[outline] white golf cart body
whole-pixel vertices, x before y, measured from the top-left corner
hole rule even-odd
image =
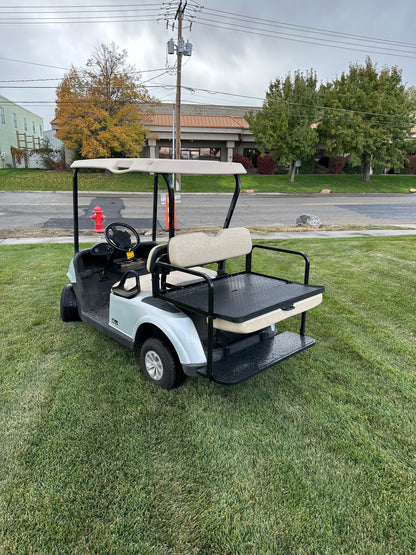
[[[74,234],[75,254],[67,274],[75,297],[74,302],[80,319],[132,349],[154,336],[163,342],[185,374],[191,376],[202,375],[219,383],[232,384],[242,381],[312,346],[316,341],[305,335],[305,312],[321,303],[324,287],[309,285],[309,260],[303,253],[253,244],[248,229],[229,227],[240,189],[240,175],[246,173],[241,163],[155,159],[97,159],[74,162]],[[152,241],[143,241],[127,256],[103,242],[79,252],[78,233],[78,171],[83,169],[101,169],[115,173],[142,172],[154,174]],[[158,176],[162,176],[168,189],[169,205],[173,208],[175,200],[171,178],[171,173],[186,175],[234,175],[235,190],[222,230],[213,236],[202,232],[175,234],[172,208],[169,214],[169,241],[159,246],[156,241],[158,186]],[[279,255],[294,254],[304,258],[305,273],[303,283],[257,273],[251,269],[253,249],[266,249]],[[283,319],[301,314],[300,334],[289,332],[277,333],[275,324]],[[245,256],[245,272],[226,273],[226,260]]]

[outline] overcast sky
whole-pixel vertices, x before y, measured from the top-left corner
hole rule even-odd
[[[415,34],[416,0],[300,0],[296,1],[268,0],[209,0],[198,2],[189,0],[185,10],[183,37],[194,45],[192,56],[183,58],[182,85],[194,89],[182,91],[182,102],[234,105],[261,106],[262,100],[270,82],[292,71],[314,69],[320,81],[329,81],[347,70],[351,62],[363,64],[368,54],[380,67],[396,65],[403,70],[403,81],[408,85],[416,85],[416,39]],[[45,130],[54,116],[55,87],[71,65],[82,67],[99,44],[113,41],[128,52],[128,61],[143,72],[143,80],[152,94],[164,102],[174,102],[176,77],[174,71],[165,73],[166,67],[174,65],[176,56],[168,56],[166,46],[168,39],[177,37],[177,30],[171,27],[179,1],[133,0],[66,0],[62,3],[39,0],[34,8],[25,0],[16,0],[16,6],[9,0],[0,0],[0,94],[43,117]],[[47,16],[60,19],[61,23],[44,23]],[[98,18],[106,18],[105,22],[91,21]],[[190,30],[189,21],[192,17],[193,23]],[[170,27],[166,29],[166,16]]]

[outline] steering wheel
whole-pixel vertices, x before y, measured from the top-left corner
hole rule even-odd
[[[136,248],[140,242],[139,236],[136,230],[131,226],[127,224],[118,222],[113,222],[108,225],[105,230],[105,238],[109,245],[123,252],[127,252]]]

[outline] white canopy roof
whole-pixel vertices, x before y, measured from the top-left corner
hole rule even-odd
[[[110,171],[117,174],[130,172],[163,173],[168,174],[172,173],[186,175],[225,175],[246,174],[246,170],[240,163],[211,161],[191,160],[154,159],[150,158],[137,158],[113,159],[110,158],[106,159],[101,159],[79,160],[72,163],[71,168],[86,169],[101,169]]]

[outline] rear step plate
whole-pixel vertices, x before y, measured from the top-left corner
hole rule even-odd
[[[215,382],[227,385],[233,385],[241,382],[269,368],[314,345],[315,341],[313,338],[290,332],[284,332],[242,351],[237,352],[226,357],[214,363],[213,367],[212,378]]]

